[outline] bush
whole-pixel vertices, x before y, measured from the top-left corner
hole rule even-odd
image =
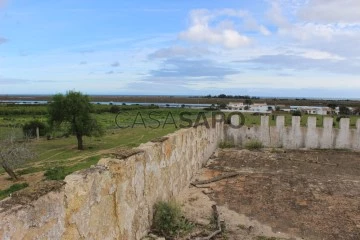
[[[112,113],[119,113],[120,109],[121,109],[120,106],[116,105],[113,105],[111,106],[109,111]]]
[[[219,108],[222,109],[226,109],[227,107],[228,106],[224,103],[220,103],[222,104],[219,104]]]
[[[350,118],[347,116],[341,115],[337,117],[336,120],[337,122],[341,122],[339,121],[343,118]]]
[[[45,178],[49,180],[63,180],[66,176],[67,175],[64,167],[53,167],[55,168],[48,169],[44,174]]]
[[[182,215],[181,209],[179,205],[175,202],[166,202],[160,201],[155,205],[155,209],[153,221],[153,229],[157,234],[161,234],[162,236],[171,237],[179,236],[184,234],[192,229],[193,225],[185,219]]]
[[[24,135],[31,137],[36,137],[36,128],[39,128],[39,135],[41,136],[45,136],[47,132],[47,125],[44,123],[38,120],[32,120],[32,121],[25,123],[23,127],[22,127]]]
[[[292,111],[292,116],[302,116],[302,115],[301,111],[297,110],[293,112]]]
[[[235,146],[232,142],[228,141],[224,141],[219,144],[219,148],[223,148],[221,149],[228,148],[233,148]]]
[[[260,141],[256,140],[252,140],[250,141],[245,144],[245,148],[249,150],[255,150],[263,148],[263,144]]]

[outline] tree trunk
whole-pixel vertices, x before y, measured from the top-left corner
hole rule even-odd
[[[13,180],[19,180],[19,179],[15,173],[11,168],[12,167],[9,167],[5,162],[1,162],[3,163],[1,164],[3,168]]]
[[[77,134],[76,137],[77,137],[78,145],[78,150],[84,150],[83,143],[82,135],[81,134]]]

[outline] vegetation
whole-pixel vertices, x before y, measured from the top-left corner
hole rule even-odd
[[[49,180],[61,180],[65,179],[66,176],[76,171],[86,168],[91,167],[89,166],[94,165],[100,160],[100,156],[94,156],[85,160],[74,165],[62,166],[57,166],[46,170],[44,174],[45,178]]]
[[[139,144],[147,142],[155,138],[160,137],[179,129],[181,123],[187,126],[187,122],[182,122],[179,116],[181,112],[189,112],[192,114],[190,118],[195,120],[198,112],[203,110],[176,108],[160,108],[155,105],[151,106],[131,105],[108,105],[92,104],[90,114],[91,117],[104,127],[105,134],[101,138],[96,136],[84,136],[83,140],[86,151],[77,151],[77,139],[69,134],[69,123],[61,124],[51,132],[51,140],[46,140],[46,138],[42,138],[38,141],[34,141],[26,143],[37,155],[12,167],[17,176],[23,176],[27,178],[26,174],[46,171],[52,168],[59,167],[63,168],[65,172],[59,174],[61,179],[72,172],[89,167],[97,162],[96,160],[90,160],[117,147],[130,148],[138,146]],[[22,140],[24,136],[22,127],[26,124],[32,121],[39,121],[45,124],[48,118],[47,113],[47,106],[43,105],[27,105],[29,106],[10,104],[12,105],[0,105],[0,109],[8,114],[0,115],[0,141],[7,139],[9,135],[13,135],[15,139]],[[260,125],[260,116],[249,113],[244,113],[246,127]],[[285,116],[285,126],[291,126],[292,113],[276,112],[270,119],[270,125],[275,126],[277,116],[281,115]],[[331,116],[310,115],[304,114],[301,117],[301,126],[306,126],[308,117],[317,117],[317,127],[322,127],[324,118]],[[138,113],[141,113],[146,129],[143,124],[135,124],[133,128],[131,127]],[[355,129],[358,116],[350,116],[350,127]],[[116,117],[123,124],[129,124],[130,128],[120,129],[115,122]],[[337,116],[333,116],[334,120],[334,127],[338,128],[340,123],[336,121]],[[4,181],[4,187],[10,187],[12,181]],[[152,120],[149,116],[152,112],[155,117],[159,122]],[[227,143],[222,143],[222,147],[229,147],[233,144]],[[172,115],[177,126],[173,124],[163,124],[172,122],[171,117]],[[220,104],[223,100],[218,98],[213,101]],[[4,169],[0,167],[0,174],[6,174]],[[121,114],[115,111],[119,106]],[[22,114],[11,115],[13,112]],[[32,114],[38,111],[42,114]],[[206,113],[208,118],[212,113]],[[226,98],[226,103],[230,100]],[[110,111],[111,107],[114,114]]]
[[[227,105],[226,103],[220,103],[219,106],[220,109],[226,109]]]
[[[227,148],[231,148],[235,147],[234,143],[233,143],[229,141],[223,141],[219,144],[219,148],[223,148],[221,149]]]
[[[339,114],[344,115],[350,115],[351,113],[351,111],[348,107],[344,106],[340,106],[339,109]]]
[[[9,116],[13,115],[17,116],[24,115],[43,115],[47,114],[47,109],[46,105],[22,105],[12,104],[8,104],[6,105],[0,105],[0,116]]]
[[[49,106],[49,121],[52,126],[58,126],[63,123],[68,124],[68,132],[76,136],[78,144],[78,150],[84,150],[83,140],[83,136],[100,136],[104,133],[102,128],[94,118],[90,114],[92,106],[90,103],[89,97],[79,92],[69,91],[65,96],[62,94],[58,94],[54,96],[52,101]]]
[[[18,180],[18,176],[16,174],[13,169],[28,160],[34,157],[34,153],[30,150],[30,148],[26,139],[21,141],[17,140],[14,136],[15,135],[11,135],[6,138],[7,139],[0,140],[0,163],[2,167],[11,178],[13,180]]]
[[[221,94],[217,95],[213,95],[215,96],[209,95],[207,95],[202,98],[212,98],[229,99],[261,99],[258,97],[254,97],[253,95],[253,97],[246,95],[232,95]]]
[[[245,148],[249,150],[257,150],[263,148],[263,146],[262,142],[258,141],[260,140],[252,139],[254,140],[251,140],[245,143]]]
[[[39,136],[45,136],[47,132],[47,125],[43,122],[37,119],[33,120],[32,120],[24,124],[24,125],[22,128],[24,135],[30,137],[36,137],[36,130],[38,127],[39,131]]]
[[[56,167],[49,169],[45,171],[44,176],[49,180],[62,180],[66,177],[65,168],[63,166],[60,166]]]
[[[302,114],[300,110],[297,110],[292,112],[292,116],[300,116],[301,118]]]
[[[190,231],[195,226],[187,220],[182,216],[181,208],[177,203],[172,201],[168,202],[159,201],[155,206],[154,216],[153,221],[153,230],[157,233],[168,238],[172,238],[174,237],[181,236],[186,233]]]
[[[25,188],[29,186],[27,183],[22,183],[20,184],[14,184],[8,188],[4,190],[0,190],[0,200],[1,200],[7,197],[12,193],[20,190]]]

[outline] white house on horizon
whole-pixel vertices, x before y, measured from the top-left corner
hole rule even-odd
[[[334,112],[330,107],[314,106],[290,106],[290,111],[293,111],[297,110],[310,115],[329,115],[333,113]]]
[[[243,102],[229,102],[228,106],[226,107],[230,110],[237,111],[246,110],[244,109],[246,105],[245,106]]]
[[[273,109],[274,110],[275,110],[275,106],[270,106],[266,104],[268,103],[256,103],[249,105],[244,104],[243,102],[229,102],[228,106],[227,107],[228,110],[244,112],[253,113],[271,113]]]

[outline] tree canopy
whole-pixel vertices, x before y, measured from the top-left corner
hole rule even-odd
[[[103,130],[96,120],[92,117],[90,113],[92,109],[92,105],[88,96],[76,91],[68,91],[65,95],[61,94],[56,94],[53,98],[48,110],[49,114],[49,122],[52,127],[55,127],[63,123],[67,123],[67,129],[70,134],[76,136],[78,144],[78,150],[84,150],[83,141],[83,136],[99,136],[103,134]]]

